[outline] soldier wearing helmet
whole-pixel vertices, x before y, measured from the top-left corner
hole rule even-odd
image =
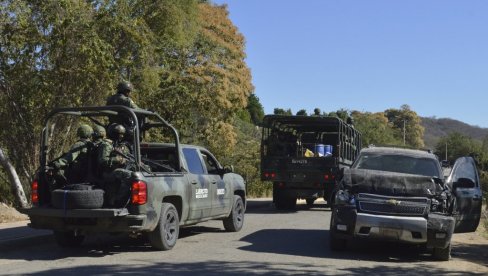
[[[117,93],[109,97],[106,102],[106,105],[121,105],[126,106],[132,108],[138,108],[134,101],[130,98],[130,94],[134,91],[133,85],[129,82],[123,81],[124,82],[120,82],[117,86]]]
[[[84,170],[88,161],[88,156],[93,144],[90,139],[93,133],[93,129],[88,125],[82,124],[78,127],[77,132],[78,140],[71,146],[70,150],[54,161],[51,164],[56,171],[55,178],[58,183],[62,185],[67,184],[67,182],[74,183],[78,183],[83,182],[83,178],[87,175]]]
[[[98,153],[97,161],[101,171],[101,175],[105,184],[104,188],[106,192],[108,205],[115,206],[121,206],[127,201],[128,197],[126,197],[130,187],[130,180],[132,173],[129,167],[127,158],[131,153],[131,146],[123,139],[127,129],[121,124],[111,124],[108,129],[108,135],[114,141],[112,145],[103,141],[97,149]]]

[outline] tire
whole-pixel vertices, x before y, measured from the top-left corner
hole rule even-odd
[[[294,210],[296,207],[296,197],[288,197],[283,194],[284,193],[278,192],[276,193],[276,197],[274,200],[275,205],[276,209],[281,210]]]
[[[65,232],[61,231],[53,231],[53,233],[55,240],[60,247],[77,247],[81,245],[85,238],[85,236],[81,235],[75,235],[75,231],[69,231]]]
[[[93,188],[93,186],[88,183],[86,184],[71,184],[67,185],[62,188],[64,190],[92,190]]]
[[[237,232],[241,230],[243,226],[244,222],[245,214],[245,209],[243,201],[241,197],[237,195],[234,195],[234,202],[232,208],[232,210],[229,216],[223,220],[223,224],[226,231],[231,232]]]
[[[148,233],[149,243],[150,241],[151,246],[159,250],[167,251],[172,249],[175,245],[177,241],[179,234],[179,220],[178,213],[176,209],[173,204],[169,203],[163,203],[161,209],[161,214],[158,222],[158,226],[151,232]]]
[[[336,231],[336,226],[334,217],[334,213],[331,213],[331,218],[329,230],[329,248],[333,251],[342,251],[346,249],[347,247],[347,240],[342,238],[337,237]]]
[[[308,207],[312,207],[313,206],[316,199],[314,198],[308,198],[307,200],[306,198],[306,203]]]
[[[445,248],[434,248],[433,251],[432,255],[435,260],[442,261],[449,261],[450,257],[451,249],[451,245],[449,242],[449,245]]]
[[[104,191],[100,189],[90,190],[65,190],[57,189],[52,192],[51,197],[51,203],[55,208],[64,209],[91,209],[100,208],[103,206],[104,198]]]

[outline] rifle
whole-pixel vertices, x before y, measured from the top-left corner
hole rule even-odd
[[[114,148],[113,151],[117,154],[123,157],[134,164],[136,164],[136,160],[134,156],[131,154],[126,154],[117,149]],[[152,172],[145,167],[144,164],[140,164],[141,169],[148,173],[153,174],[153,172]]]

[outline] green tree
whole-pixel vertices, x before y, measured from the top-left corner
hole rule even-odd
[[[299,109],[301,110],[297,111],[296,115],[303,116],[308,116],[307,111],[304,109]]]
[[[286,109],[286,110],[282,108],[274,108],[274,110],[273,114],[276,115],[292,115],[292,113],[291,109]]]
[[[62,106],[98,105],[104,103],[107,96],[114,91],[115,84],[121,79],[128,79],[134,82],[139,91],[139,97],[143,98],[155,87],[159,87],[159,74],[165,63],[162,53],[166,55],[168,49],[188,44],[187,40],[192,38],[192,22],[197,22],[194,15],[197,11],[197,1],[180,1],[174,0],[155,3],[151,1],[72,1],[68,0],[48,1],[11,0],[2,2],[0,6],[0,114],[0,146],[7,151],[23,182],[28,184],[36,168],[39,152],[39,135],[43,126],[43,119],[52,108]],[[60,145],[68,146],[72,138],[71,121],[57,120],[56,125],[67,129],[66,135],[61,139]]]
[[[254,93],[249,96],[248,100],[248,104],[246,109],[250,115],[251,120],[255,125],[259,125],[262,121],[265,114],[264,113],[264,109],[257,96]]]
[[[354,127],[359,130],[362,134],[362,143],[364,146],[374,144],[379,145],[400,145],[401,142],[395,138],[395,132],[392,125],[385,116],[383,112],[374,113],[366,112],[352,111],[351,115],[354,119]]]
[[[398,109],[389,109],[385,110],[385,116],[389,119],[387,120],[393,124],[395,131],[395,137],[398,139],[403,141],[403,138],[405,134],[405,144],[416,148],[420,148],[424,147],[424,143],[423,139],[424,129],[421,124],[421,120],[415,111],[411,110],[408,105],[403,105]]]
[[[469,137],[457,132],[455,132],[441,138],[440,138],[435,148],[435,152],[440,158],[445,159],[446,157],[446,147],[447,149],[447,159],[452,165],[456,159],[462,156],[467,156],[472,155],[477,156],[480,154],[482,147],[481,143]]]

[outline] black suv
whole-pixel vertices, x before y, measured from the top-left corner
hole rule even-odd
[[[461,198],[458,191],[474,189],[479,184],[477,171],[474,162],[468,162],[463,158],[463,164],[454,165],[454,169],[463,166],[463,168],[454,170],[455,176],[448,178],[449,183],[444,182],[441,166],[436,156],[428,151],[389,147],[370,147],[362,150],[358,158],[350,169],[345,169],[336,191],[330,226],[330,246],[332,250],[345,249],[348,240],[355,238],[364,238],[397,241],[413,244],[423,245],[433,250],[433,257],[438,260],[449,260],[451,248],[451,237],[454,232],[468,232],[476,230],[479,220],[479,208],[468,212],[478,212],[476,222],[476,215],[464,216],[462,212],[467,212],[467,208],[459,208],[471,201],[481,201],[481,195],[476,194],[477,199],[473,198]]]

